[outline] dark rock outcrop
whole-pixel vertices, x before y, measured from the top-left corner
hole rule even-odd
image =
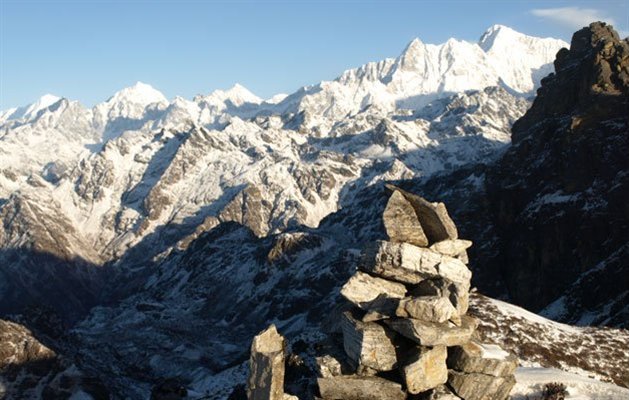
[[[538,312],[556,299],[584,273],[595,268],[609,268],[603,260],[623,246],[629,236],[629,91],[629,42],[620,40],[611,27],[603,23],[594,23],[574,34],[570,50],[561,49],[555,62],[556,73],[544,78],[532,107],[513,127],[513,145],[489,172],[487,178],[487,191],[499,241],[497,248],[504,278],[511,300]],[[605,293],[598,304],[591,304],[592,309],[603,307],[607,302],[626,291],[629,280],[629,264],[625,260],[623,268],[624,284],[617,283],[591,282],[589,293]],[[585,299],[565,298],[564,303],[581,302]],[[610,323],[604,318],[586,323]],[[558,303],[555,308],[566,308]]]

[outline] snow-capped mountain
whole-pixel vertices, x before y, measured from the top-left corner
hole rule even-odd
[[[542,77],[552,71],[556,53],[568,43],[523,35],[503,26],[493,26],[475,44],[452,39],[441,45],[424,44],[419,38],[410,42],[399,57],[367,64],[344,72],[337,78],[263,101],[240,85],[187,99],[169,99],[151,86],[139,82],[89,110],[76,102],[47,96],[32,105],[0,113],[0,314],[22,313],[31,306],[45,303],[75,328],[57,346],[75,360],[83,376],[102,379],[111,394],[144,399],[155,381],[176,375],[201,392],[215,388],[214,398],[226,398],[241,375],[249,338],[268,322],[275,322],[293,343],[314,344],[321,320],[338,301],[338,286],[348,278],[362,243],[382,237],[380,216],[384,203],[381,181],[405,181],[413,190],[447,203],[465,231],[474,233],[479,255],[497,253],[497,236],[488,211],[486,180],[496,162],[513,169],[530,167],[529,153],[513,166],[507,157],[513,123],[525,114]],[[479,267],[481,280],[505,283],[499,274],[488,278]]]
[[[209,217],[246,223],[260,236],[296,224],[316,226],[321,219],[341,206],[343,188],[355,181],[429,174],[472,161],[479,161],[509,141],[509,124],[523,113],[528,104],[516,94],[529,95],[535,86],[534,73],[540,66],[547,68],[563,41],[528,37],[503,27],[492,27],[478,44],[452,40],[436,47],[414,39],[399,57],[344,72],[337,80],[306,87],[282,99],[265,102],[240,85],[189,100],[177,98],[170,102],[158,91],[142,82],[120,91],[105,102],[87,110],[77,103],[46,96],[22,111],[15,111],[2,125],[0,196],[5,199],[15,195],[59,203],[59,210],[106,261],[114,258],[162,225],[183,224],[193,228]],[[516,37],[523,42],[521,59],[530,60],[516,68],[529,71],[528,75],[495,70],[500,53],[487,39],[490,35],[494,44]],[[260,214],[254,217],[247,215],[249,204],[256,204]],[[503,83],[511,94],[498,89],[483,90]],[[438,98],[451,98],[431,104],[428,112],[422,108]],[[466,110],[453,113],[454,103]],[[343,139],[318,140],[319,136]]]

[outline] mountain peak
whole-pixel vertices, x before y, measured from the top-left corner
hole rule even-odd
[[[20,119],[24,118],[29,119],[35,116],[40,111],[45,109],[58,102],[62,98],[55,95],[49,94],[45,94],[32,103],[15,109],[13,113],[7,117],[7,120],[11,120]]]
[[[151,86],[151,85],[138,81],[133,85],[117,92],[106,102],[129,102],[144,105],[148,105],[154,103],[167,103],[168,101],[162,93]]]
[[[237,98],[238,99],[244,100],[244,102],[257,103],[261,102],[261,99],[241,84],[237,83],[225,92],[229,99],[233,99]]]
[[[47,107],[55,103],[61,99],[62,98],[52,94],[48,93],[40,97],[36,103],[33,104],[39,104],[43,107]]]
[[[499,40],[502,41],[504,40],[509,41],[513,39],[518,36],[524,36],[522,33],[518,32],[511,28],[504,25],[496,24],[486,30],[483,34],[479,40],[478,44],[485,52],[492,48],[495,42]]]
[[[403,52],[403,54],[412,53],[416,52],[423,48],[426,45],[418,38],[414,38],[406,47]]]

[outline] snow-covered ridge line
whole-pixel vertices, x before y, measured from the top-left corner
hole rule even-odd
[[[530,93],[537,84],[536,79],[543,72],[538,69],[548,70],[545,66],[554,55],[559,48],[569,46],[565,41],[551,38],[539,38],[525,35],[503,25],[493,25],[484,32],[478,42],[474,43],[451,39],[440,45],[425,44],[418,38],[413,39],[399,57],[386,59],[378,62],[371,62],[357,68],[345,71],[334,81],[346,85],[357,82],[362,84],[366,81],[386,83],[393,80],[395,72],[416,68],[415,62],[426,61],[426,70],[413,72],[424,72],[425,76],[419,76],[420,80],[434,82],[432,74],[443,67],[442,65],[427,65],[434,60],[436,54],[446,53],[447,57],[461,56],[457,52],[476,52],[480,59],[473,60],[487,65],[469,65],[470,71],[476,67],[486,67],[499,77],[508,88],[520,93]],[[272,105],[281,103],[291,95],[281,94],[273,96],[267,100],[262,100],[237,82],[233,87],[227,90],[216,90],[208,95],[197,95],[191,100],[196,103],[205,102],[213,104],[229,101],[238,106],[246,103]],[[92,110],[109,108],[123,102],[145,105],[156,103],[173,103],[176,98],[169,102],[163,94],[148,84],[138,81],[133,86],[120,90],[104,102],[96,105]],[[50,94],[46,94],[33,103],[22,107],[0,111],[0,123],[12,120],[33,118],[37,112],[47,108],[62,98]],[[456,92],[482,87],[474,87],[477,82],[470,80],[452,85],[460,87],[445,87],[438,90]],[[434,88],[425,87],[426,93],[435,92]],[[304,87],[297,92],[313,92]],[[400,95],[405,93],[395,93],[401,89],[397,87],[392,94]],[[324,81],[315,88],[331,83]],[[449,69],[453,65],[443,65]],[[499,83],[495,81],[485,86]],[[479,54],[484,53],[486,60]]]
[[[88,110],[75,101],[47,96],[20,112],[0,113],[0,199],[32,191],[31,199],[45,198],[54,200],[81,236],[100,250],[122,255],[127,247],[165,224],[199,224],[209,217],[245,223],[260,235],[277,232],[294,223],[314,226],[329,213],[336,211],[347,194],[343,187],[361,178],[369,184],[381,180],[432,174],[447,168],[482,160],[509,141],[509,125],[526,110],[526,102],[513,94],[526,93],[538,83],[531,73],[552,63],[556,50],[567,44],[553,39],[540,39],[523,35],[505,27],[492,27],[478,44],[452,40],[440,45],[429,45],[414,39],[398,58],[368,64],[343,73],[339,78],[264,101],[240,85],[189,100],[177,96],[172,102],[151,86],[140,82],[118,92],[104,102]],[[507,64],[509,74],[494,67],[505,54],[498,47],[510,41],[519,55],[519,63]],[[253,208],[263,211],[253,219],[247,212]],[[503,85],[507,92],[487,88]]]

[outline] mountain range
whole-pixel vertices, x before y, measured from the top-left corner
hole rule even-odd
[[[413,40],[397,58],[370,63],[341,73],[340,77],[263,101],[240,85],[187,99],[178,97],[171,101],[147,84],[137,83],[88,110],[78,102],[47,94],[31,105],[0,112],[0,315],[27,325],[62,356],[41,383],[64,393],[110,393],[117,397],[144,398],[158,380],[175,376],[197,392],[226,399],[242,376],[249,339],[266,324],[273,321],[302,353],[320,338],[318,327],[338,301],[339,286],[350,276],[362,244],[383,236],[380,215],[386,200],[382,183],[389,180],[431,199],[446,202],[463,234],[477,242],[469,255],[476,286],[486,294],[512,301],[564,322],[627,327],[626,287],[616,280],[627,276],[626,255],[626,175],[627,116],[621,116],[627,104],[627,43],[603,25],[576,34],[571,45],[559,40],[534,38],[497,24],[486,31],[476,44],[452,39],[439,46]],[[583,283],[599,285],[600,295],[590,300]],[[589,104],[603,100],[610,111],[590,112]],[[573,166],[591,162],[596,168],[589,174]],[[615,222],[613,233],[598,224],[600,220]],[[70,376],[73,385],[63,388],[60,382]],[[606,377],[621,385],[623,377]]]

